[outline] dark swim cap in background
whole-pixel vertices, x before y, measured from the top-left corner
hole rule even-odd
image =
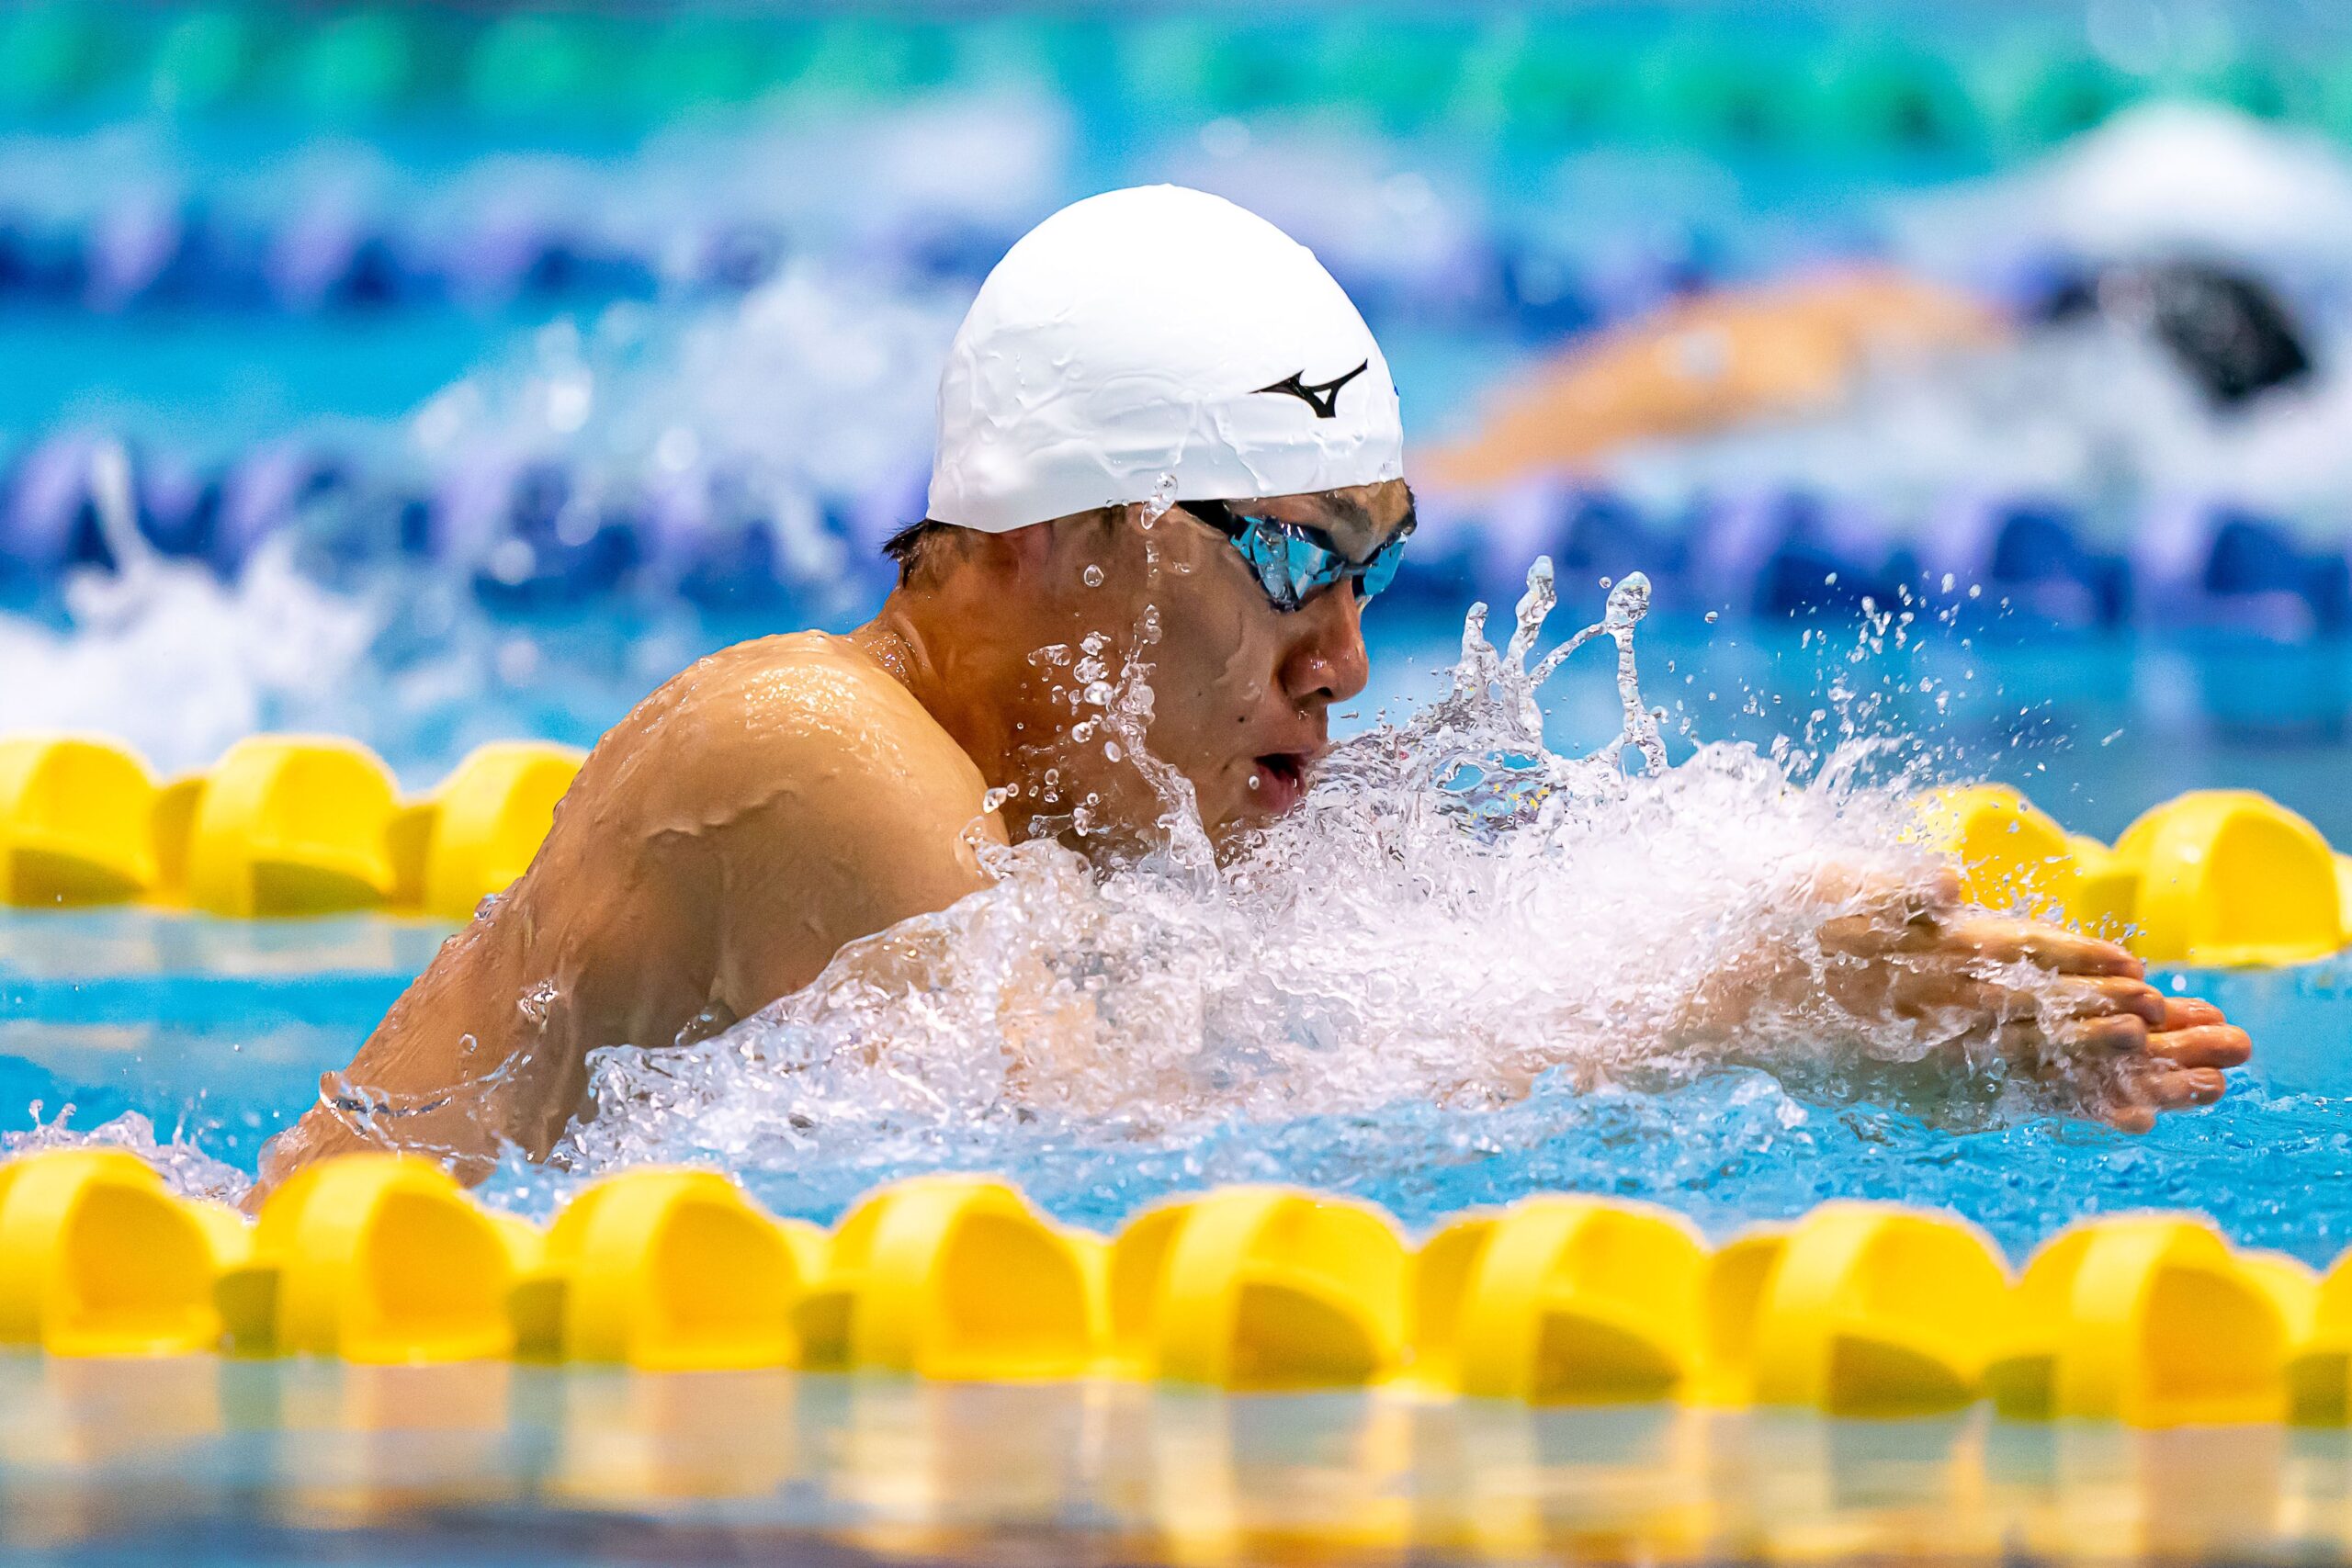
[[[2284,303],[2266,284],[2250,275],[2209,262],[2177,260],[2112,265],[2061,284],[2030,315],[2039,321],[2063,321],[2095,313],[2125,326],[2150,333],[2218,405],[2237,406],[2273,388],[2306,379],[2313,367],[2299,330]]]

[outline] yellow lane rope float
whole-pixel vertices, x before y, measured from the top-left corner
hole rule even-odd
[[[1639,1202],[1553,1194],[1455,1218],[1415,1248],[1386,1213],[1362,1201],[1270,1185],[1218,1189],[1145,1208],[1110,1239],[1057,1224],[1003,1180],[927,1175],[884,1185],[855,1206],[833,1232],[771,1216],[721,1174],[661,1168],[622,1173],[579,1192],[546,1229],[481,1206],[435,1164],[411,1156],[356,1155],[312,1167],[271,1194],[255,1221],[170,1193],[152,1169],[119,1149],[35,1152],[0,1167],[0,1342],[68,1359],[230,1354],[408,1365],[520,1359],[664,1371],[795,1368],[963,1382],[1152,1381],[1247,1393],[1385,1386],[1421,1401],[1464,1397],[1528,1404],[1764,1406],[1874,1419],[1953,1412],[1985,1400],[2010,1420],[2082,1419],[2145,1427],[2279,1422],[2345,1426],[2352,1354],[2352,1253],[2324,1276],[2280,1254],[2234,1249],[2201,1217],[2154,1213],[2090,1219],[2054,1236],[2015,1276],[1983,1233],[1951,1215],[1889,1203],[1836,1201],[1709,1249],[1683,1218]]]
[[[141,758],[117,742],[81,735],[20,735],[0,739],[0,902],[27,908],[140,901],[230,917],[309,916],[378,909],[466,920],[481,899],[504,890],[530,863],[584,755],[576,749],[538,742],[497,742],[476,749],[432,791],[405,803],[383,761],[359,742],[331,737],[262,735],[236,742],[209,771],[158,784]]]
[[[376,910],[462,921],[527,869],[584,757],[577,749],[539,742],[497,742],[480,747],[429,792],[403,801],[388,767],[364,745],[340,738],[265,735],[238,741],[208,772],[158,784],[134,751],[100,737],[45,734],[0,737],[0,905],[40,908],[135,902],[232,917],[289,917]],[[1932,791],[1918,801],[1920,836],[1955,857],[1969,897],[1994,908],[2023,907],[2123,941],[2150,963],[2206,967],[2274,967],[2327,958],[2352,943],[2352,856],[2337,855],[2308,820],[2255,791],[2193,791],[2149,809],[2111,846],[2065,829],[2008,785],[1979,784]]]

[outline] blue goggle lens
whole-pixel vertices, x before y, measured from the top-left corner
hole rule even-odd
[[[1219,503],[1185,504],[1206,521],[1223,529],[1250,564],[1268,599],[1281,611],[1295,611],[1317,591],[1351,580],[1359,601],[1367,601],[1391,585],[1400,566],[1406,536],[1402,532],[1361,564],[1279,520],[1236,513]]]

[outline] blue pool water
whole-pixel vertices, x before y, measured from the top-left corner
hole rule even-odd
[[[2352,1239],[2352,974],[2331,964],[2269,974],[2163,976],[2160,983],[2212,997],[2256,1032],[2257,1057],[2219,1108],[2171,1117],[2140,1139],[2000,1100],[1992,1087],[1937,1088],[1894,1070],[1743,1066],[1630,1077],[1597,1090],[1548,1077],[1521,1104],[1475,1113],[1404,1101],[1379,1112],[1228,1122],[1166,1140],[944,1145],[913,1161],[842,1151],[743,1176],[777,1211],[830,1220],[870,1185],[925,1164],[1003,1168],[1064,1218],[1106,1228],[1160,1193],[1223,1181],[1281,1179],[1366,1195],[1420,1228],[1456,1210],[1549,1189],[1617,1193],[1683,1209],[1716,1236],[1839,1195],[1892,1198],[1952,1208],[1983,1223],[2017,1257],[2079,1214],[2154,1206],[2208,1210],[2238,1239],[2326,1263]],[[2352,807],[2331,784],[2347,763],[2346,674],[2339,649],[2215,641],[2166,646],[1939,627],[1905,647],[1863,648],[1853,621],[1826,617],[1781,626],[1660,620],[1637,637],[1645,693],[1676,715],[1678,756],[1694,737],[1757,740],[1812,730],[1822,745],[1844,724],[1911,739],[1945,775],[2008,777],[2074,827],[2111,837],[2138,810],[2188,786],[2255,784],[2307,812],[2338,842],[2352,842]],[[321,1075],[340,1068],[447,931],[432,922],[369,918],[255,924],[125,910],[0,915],[0,1132],[98,1128],[128,1114],[142,1118],[192,1181],[232,1186],[269,1136],[312,1102]],[[527,733],[587,744],[668,668],[762,626],[741,618],[622,615],[551,620],[461,618],[458,636],[421,652],[388,637],[302,720],[368,738],[419,788],[481,739]],[[1375,682],[1341,728],[1431,698],[1458,650],[1458,623],[1410,601],[1375,617]],[[1550,744],[1582,750],[1616,734],[1616,694],[1602,665],[1571,664],[1548,689]],[[561,1197],[563,1178],[517,1165],[492,1182],[492,1197],[542,1213]]]
[[[1386,1205],[1417,1229],[1457,1210],[1542,1190],[1584,1190],[1645,1199],[1688,1212],[1719,1238],[1752,1220],[1791,1216],[1830,1196],[1887,1198],[1951,1208],[1978,1220],[2018,1258],[2066,1221],[2086,1213],[2167,1206],[2211,1212],[2235,1238],[2325,1264],[2352,1241],[2352,970],[2331,964],[2266,974],[2159,976],[2217,999],[2255,1031],[2258,1055],[2219,1108],[2174,1116],[2137,1139],[2062,1117],[1996,1118],[1964,1100],[1928,1101],[1892,1080],[1785,1084],[1759,1069],[1725,1070],[1673,1087],[1623,1086],[1590,1092],[1546,1083],[1520,1106],[1472,1114],[1404,1104],[1381,1116],[1235,1125],[1181,1147],[1024,1147],[1008,1173],[1063,1218],[1106,1228],[1160,1193],[1228,1181],[1282,1179],[1357,1193]],[[0,1129],[21,1130],[73,1106],[72,1125],[86,1129],[130,1111],[247,1171],[263,1140],[311,1100],[320,1074],[340,1068],[440,935],[438,928],[342,919],[277,930],[268,952],[243,927],[182,916],[55,916],[38,932],[20,916],[0,928]],[[746,1173],[755,1192],[781,1212],[830,1221],[871,1183],[903,1172],[848,1161],[832,1168]],[[526,1173],[503,1182],[513,1201],[537,1208],[547,1196]]]
[[[384,1562],[419,1564],[766,1562],[840,1568],[910,1560],[1086,1565],[1112,1562],[1747,1561],[1839,1551],[1869,1560],[2158,1560],[2338,1561],[2345,1552],[2345,1433],[2236,1427],[2139,1433],[2104,1424],[2029,1425],[1962,1417],[1836,1422],[1787,1411],[1552,1407],[1348,1393],[1235,1399],[1146,1384],[986,1385],[782,1372],[649,1374],[481,1363],[398,1368],[194,1359],[160,1363],[0,1362],[0,1435],[13,1489],[0,1529],[0,1561],[45,1564]]]
[[[1688,1213],[1718,1239],[1754,1221],[1792,1216],[1829,1197],[1883,1198],[1949,1208],[1977,1220],[2017,1258],[2080,1215],[2160,1206],[2209,1212],[2243,1244],[2280,1248],[2324,1266],[2352,1241],[2352,967],[2331,962],[2282,972],[2158,973],[2159,985],[2214,998],[2255,1033],[2258,1054],[2219,1107],[2165,1118],[2152,1134],[2133,1138],[2068,1117],[1996,1108],[1989,1095],[1931,1088],[1892,1070],[1791,1075],[1741,1067],[1587,1090],[1550,1079],[1517,1106],[1475,1113],[1403,1102],[1376,1114],[1236,1122],[1172,1143],[1025,1142],[1008,1149],[953,1148],[917,1165],[830,1155],[793,1168],[744,1170],[751,1190],[779,1212],[831,1222],[868,1186],[927,1165],[1004,1170],[1062,1218],[1106,1229],[1160,1194],[1222,1182],[1278,1179],[1367,1196],[1419,1230],[1456,1211],[1543,1190],[1589,1191],[1651,1201]],[[180,915],[119,912],[8,917],[0,931],[0,1131],[28,1132],[40,1121],[86,1131],[128,1114],[145,1119],[189,1180],[220,1183],[251,1168],[261,1143],[310,1104],[321,1074],[339,1069],[445,932],[430,923],[347,919],[258,927]],[[516,1165],[492,1183],[492,1199],[543,1214],[564,1188],[560,1178]]]

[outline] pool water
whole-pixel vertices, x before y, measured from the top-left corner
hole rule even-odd
[[[1462,1111],[1408,1094],[1383,1107],[1191,1122],[1177,1136],[1131,1139],[1031,1133],[834,1143],[783,1161],[746,1161],[738,1172],[777,1212],[830,1221],[871,1185],[920,1168],[1001,1169],[1063,1219],[1107,1230],[1156,1196],[1222,1182],[1275,1179],[1363,1195],[1419,1230],[1458,1210],[1543,1190],[1588,1190],[1648,1200],[1688,1213],[1715,1238],[1838,1196],[1891,1198],[1957,1210],[1984,1225],[2015,1258],[2080,1214],[2154,1206],[2208,1211],[2245,1245],[2279,1247],[2323,1266],[2352,1240],[2352,1071],[2335,1059],[2352,1016],[2346,979],[2333,963],[2273,973],[2160,975],[2159,984],[2212,998],[2256,1032],[2257,1056],[2225,1101],[2132,1139],[2018,1100],[2013,1086],[1942,1084],[1899,1066],[1784,1055],[1747,1065],[1658,1064],[1581,1084],[1561,1068],[1502,1110]],[[1643,694],[1667,712],[1670,752],[1687,760],[1696,740],[1796,739],[1823,750],[1851,733],[1894,738],[1931,777],[1999,776],[2018,783],[2070,827],[2110,837],[2146,805],[2206,784],[2267,786],[2341,842],[2352,841],[2352,806],[2321,784],[2347,762],[2340,650],[2221,640],[2156,648],[2119,637],[2051,639],[1992,622],[1907,629],[1826,614],[1775,626],[1659,617],[1634,633]],[[447,932],[433,922],[362,917],[252,924],[163,910],[0,915],[0,1132],[41,1141],[101,1134],[153,1147],[189,1185],[233,1193],[266,1139],[308,1108]],[[372,740],[418,789],[479,740],[517,732],[587,743],[669,668],[760,626],[739,615],[494,617],[472,611],[441,644],[380,635],[301,718]],[[1344,732],[1431,702],[1461,653],[1459,623],[1410,598],[1374,615],[1374,683],[1339,725]],[[1584,657],[1546,685],[1545,744],[1570,756],[1616,738],[1623,716],[1608,661]],[[544,1216],[571,1187],[563,1174],[514,1164],[491,1183],[491,1198]],[[1572,609],[1601,589],[1564,583]]]
[[[2335,1560],[2352,1533],[2352,1440],[2342,1432],[2018,1426],[1974,1417],[1839,1423],[1797,1415],[1666,1408],[1546,1409],[1358,1393],[1232,1399],[1133,1384],[988,1386],[776,1372],[649,1375],[481,1364],[396,1368],[201,1360],[141,1363],[0,1361],[0,1459],[10,1479],[0,1561],[45,1563],[379,1561],[422,1563],[767,1562],[834,1567],[910,1560],[1050,1564],[1232,1561],[1739,1561],[1826,1553],[1989,1562],[2069,1558]]]
[[[1645,621],[1637,640],[1645,696],[1670,712],[1666,739],[1678,759],[1699,739],[1769,743],[1785,734],[1817,746],[1850,723],[1938,752],[1943,775],[2013,782],[2072,829],[2110,840],[2146,807],[2190,787],[2262,789],[2312,819],[2333,842],[2352,845],[2352,796],[2337,785],[2352,755],[2352,639],[2278,640],[2221,630],[2054,630],[2017,611],[1944,622],[1928,611],[1898,639],[1854,609],[1828,607],[1770,618],[1666,607]],[[531,613],[481,605],[460,575],[372,567],[322,584],[274,562],[225,588],[204,572],[173,573],[100,616],[0,619],[0,648],[21,678],[0,688],[0,729],[87,727],[93,716],[166,773],[203,768],[238,737],[259,728],[345,734],[375,747],[410,790],[424,790],[483,741],[531,736],[586,747],[665,679],[717,648],[778,631],[854,627],[880,603],[881,585],[861,582],[832,601],[789,598],[739,610],[625,597]],[[1457,658],[1469,587],[1407,580],[1365,615],[1372,683],[1333,716],[1335,736],[1440,694]],[[1544,688],[1548,739],[1568,752],[1600,744],[1617,731],[1617,695],[1605,665],[1570,663]],[[1601,577],[1562,573],[1563,616],[1599,614]],[[1485,594],[1508,611],[1527,558]]]
[[[1418,1233],[1457,1211],[1542,1191],[1588,1191],[1654,1201],[1689,1213],[1717,1241],[1755,1221],[1792,1217],[1833,1196],[1888,1199],[1951,1209],[1983,1224],[2016,1261],[2075,1217],[2171,1207],[2210,1213],[2243,1245],[2280,1248],[2323,1267],[2352,1242],[2352,1066],[2342,1047],[2352,1022],[2352,966],[2329,963],[2274,972],[2157,972],[2159,985],[2212,998],[2254,1032],[2258,1052],[2220,1106],[2164,1118],[2152,1134],[2131,1137],[2073,1118],[1999,1110],[1985,1097],[1934,1091],[1894,1070],[1791,1075],[1745,1067],[1589,1090],[1554,1080],[1514,1107],[1473,1112],[1402,1103],[1378,1115],[1234,1122],[1174,1145],[1039,1144],[942,1149],[937,1167],[1001,1170],[1060,1218],[1107,1231],[1155,1197],[1221,1183],[1275,1179],[1356,1194],[1385,1205]],[[137,913],[9,918],[0,928],[0,1131],[25,1133],[72,1110],[68,1127],[85,1132],[129,1114],[141,1119],[179,1157],[184,1179],[221,1184],[251,1171],[261,1143],[312,1102],[321,1075],[339,1071],[445,931],[433,925],[343,919],[263,929],[197,917]],[[867,1188],[910,1170],[836,1156],[786,1169],[744,1169],[747,1186],[776,1212],[830,1223]],[[545,1215],[565,1185],[519,1165],[492,1180],[491,1198]]]
[[[2352,1529],[2352,1440],[2340,1432],[2024,1427],[1968,1417],[1877,1423],[1666,1407],[1537,1411],[1480,1400],[1423,1404],[1388,1393],[1226,1398],[1123,1383],[996,1387],[786,1373],[605,1373],[487,1363],[418,1369],[207,1361],[0,1363],[0,1459],[10,1475],[0,1560],[41,1563],[275,1563],[290,1561],[498,1563],[759,1561],[847,1567],[874,1561],[1001,1561],[1004,1563],[1192,1563],[1201,1561],[1746,1561],[1793,1553],[1934,1559],[2339,1559]]]

